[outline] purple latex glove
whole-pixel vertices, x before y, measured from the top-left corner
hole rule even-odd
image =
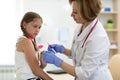
[[[63,45],[53,44],[52,44],[48,46],[48,51],[52,51],[54,52],[55,51],[61,53],[64,53],[65,49]],[[53,51],[53,50],[54,50],[54,51]]]
[[[62,60],[56,56],[54,52],[50,51],[44,51],[43,54],[43,60],[44,62],[56,65],[57,67],[61,67],[60,66],[63,61],[64,60]]]

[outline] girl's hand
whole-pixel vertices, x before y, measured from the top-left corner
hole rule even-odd
[[[39,63],[41,68],[44,69],[46,67],[47,63],[46,64],[43,60],[42,52],[40,52],[39,57]]]

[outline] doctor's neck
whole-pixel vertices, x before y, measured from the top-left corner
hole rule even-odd
[[[82,24],[82,26],[77,36],[79,36],[84,30],[90,23],[91,22],[87,22],[84,24]]]
[[[84,22],[82,25],[82,31],[91,23],[89,22]]]
[[[84,21],[82,24],[83,27],[87,27],[91,22],[92,21]]]

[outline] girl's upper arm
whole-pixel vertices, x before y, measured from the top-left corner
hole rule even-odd
[[[21,42],[21,45],[25,55],[27,61],[31,68],[34,69],[36,65],[37,66],[38,65],[39,66],[38,60],[37,60],[34,47],[31,40],[25,38],[25,40],[24,38]]]

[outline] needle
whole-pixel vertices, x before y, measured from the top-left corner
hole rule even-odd
[[[48,45],[55,54],[56,52],[50,44],[48,42]]]

